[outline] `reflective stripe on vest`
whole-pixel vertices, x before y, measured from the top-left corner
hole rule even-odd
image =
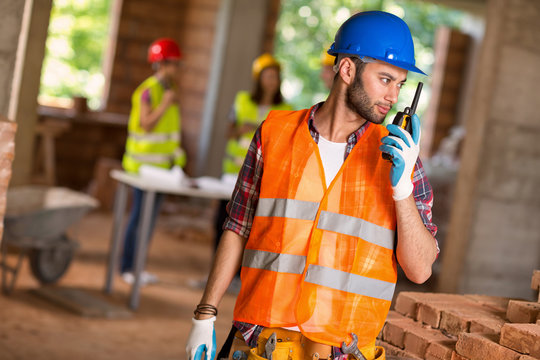
[[[172,154],[137,154],[127,153],[128,156],[134,159],[139,162],[144,163],[151,164],[170,163],[172,158]]]
[[[384,127],[371,124],[349,154],[331,184],[326,184],[318,147],[310,134],[307,121],[310,109],[296,112],[271,112],[261,128],[263,168],[259,197],[250,234],[245,247],[241,276],[242,286],[234,311],[234,320],[270,327],[298,326],[304,335],[314,341],[339,347],[342,341],[350,342],[350,332],[358,334],[358,345],[363,346],[374,341],[382,327],[389,309],[397,277],[397,266],[393,250],[396,222],[395,210],[390,179],[391,164],[380,157],[380,139],[388,133]]]
[[[141,134],[133,132],[130,132],[129,135],[132,138],[137,141],[151,143],[156,143],[158,144],[169,141],[173,141],[178,142],[180,139],[180,135],[178,132],[170,133],[147,133]]]
[[[268,217],[283,217],[308,220],[315,220],[319,206],[319,203],[292,199],[278,199],[260,198],[258,204],[256,211],[255,216]]]
[[[325,211],[322,211],[319,220],[317,224],[317,228],[358,237],[373,244],[392,250],[394,249],[394,239],[395,231],[382,227],[359,218]]]
[[[276,253],[265,251],[246,249],[244,252],[242,266],[284,273],[301,274],[304,272],[306,261],[306,257],[302,256]]]
[[[319,229],[331,231],[348,235],[359,237],[373,244],[393,250],[395,231],[382,227],[359,218],[326,211],[322,211],[316,227]],[[278,199],[260,198],[255,216],[268,217],[283,217],[295,219],[315,220],[320,203],[289,199]]]
[[[237,93],[234,103],[234,109],[236,117],[236,126],[241,126],[245,124],[251,124],[257,126],[261,124],[271,110],[293,110],[289,104],[283,103],[270,106],[266,114],[259,114],[259,105],[252,100],[250,94],[244,90]],[[223,172],[229,174],[238,174],[242,165],[255,131],[241,135],[238,139],[233,138],[228,140],[225,150],[226,154],[223,160]]]
[[[326,267],[315,265],[310,265],[307,270],[305,277],[306,282],[312,283],[355,294],[373,297],[373,298],[391,301],[395,287],[395,283],[369,278],[349,273]],[[265,251],[246,249],[244,255],[242,266],[252,268],[284,273],[301,274],[304,272],[306,263],[306,256],[283,254]]]
[[[316,265],[310,265],[307,270],[305,280],[307,282],[323,286],[350,293],[367,296],[377,299],[390,301],[392,300],[395,287],[395,283],[383,281],[345,272],[330,268]]]

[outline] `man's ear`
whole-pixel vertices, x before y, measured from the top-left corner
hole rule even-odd
[[[339,64],[339,75],[346,84],[349,85],[353,82],[355,74],[356,74],[356,67],[355,63],[350,59],[352,58],[345,57],[343,58],[342,58]]]

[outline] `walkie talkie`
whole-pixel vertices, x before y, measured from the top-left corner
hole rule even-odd
[[[395,116],[393,120],[392,124],[397,125],[411,134],[412,134],[412,129],[411,118],[415,113],[423,85],[423,83],[419,82],[410,108],[406,107],[403,112],[398,112]],[[383,159],[389,160],[393,159],[391,155],[383,151],[382,155]]]

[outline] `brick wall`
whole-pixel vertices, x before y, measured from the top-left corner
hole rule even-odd
[[[209,74],[216,19],[219,8],[220,0],[158,0],[150,2],[143,0],[124,0],[119,14],[118,33],[114,58],[111,73],[111,81],[106,109],[113,112],[129,113],[132,93],[141,82],[153,73],[146,60],[148,47],[152,41],[160,37],[169,37],[178,41],[184,56],[180,75],[178,79],[183,121],[183,129],[185,137],[185,146],[191,155],[196,149],[207,83]]]
[[[469,56],[472,40],[471,36],[454,29],[446,27],[439,27],[436,32],[435,41],[435,60],[431,77],[431,96],[426,113],[424,117],[421,149],[423,158],[429,157],[438,150],[442,139],[449,135],[452,126],[459,124],[458,111],[460,104],[459,94],[463,90],[465,70]]]
[[[151,65],[147,63],[147,50],[150,43],[160,37],[170,37],[178,41],[184,56],[180,73],[178,79],[185,147],[188,153],[188,173],[192,173],[201,132],[210,130],[201,128],[204,104],[209,80],[217,17],[220,7],[220,0],[157,0],[153,2],[142,0],[123,0],[112,15],[117,24],[110,36],[115,36],[115,52],[111,55],[112,63],[109,68],[111,81],[109,85],[105,113],[92,114],[92,117],[110,117],[109,111],[116,119],[129,114],[131,103],[131,96],[136,87],[152,73]],[[102,157],[102,163],[112,164],[112,160],[120,162],[123,152],[126,135],[125,125],[117,121],[110,123],[95,121],[72,121],[71,128],[56,139],[57,149],[56,159],[58,184],[78,189],[86,189],[98,171],[97,167]],[[280,0],[268,0],[268,10],[262,44],[264,51],[272,51],[275,25],[279,12]],[[69,121],[65,116],[61,116],[62,121]]]
[[[158,37],[170,37],[178,41],[184,55],[182,68],[178,78],[185,146],[188,153],[188,172],[194,168],[200,132],[210,130],[201,128],[201,122],[209,78],[217,19],[220,5],[220,0],[158,0],[151,2],[144,0],[123,0],[123,6],[119,9],[118,32],[113,63],[111,70],[111,81],[106,111],[129,113],[131,96],[135,88],[146,78],[152,74],[150,66],[146,61],[147,49],[150,43]],[[274,30],[279,12],[280,0],[270,0],[263,43],[263,51],[273,51]]]

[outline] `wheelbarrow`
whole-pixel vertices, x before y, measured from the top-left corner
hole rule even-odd
[[[77,222],[89,211],[97,207],[99,202],[86,194],[60,187],[32,186],[23,186],[8,189],[7,193],[6,206],[0,264],[2,268],[2,289],[4,293],[11,294],[24,257],[28,255],[32,274],[42,284],[55,283],[67,270],[73,258],[74,252],[78,245],[76,241],[69,238],[66,232],[69,227]],[[11,249],[18,249],[18,256],[14,266],[7,263],[8,246]],[[11,278],[8,282],[8,273],[11,273]]]

